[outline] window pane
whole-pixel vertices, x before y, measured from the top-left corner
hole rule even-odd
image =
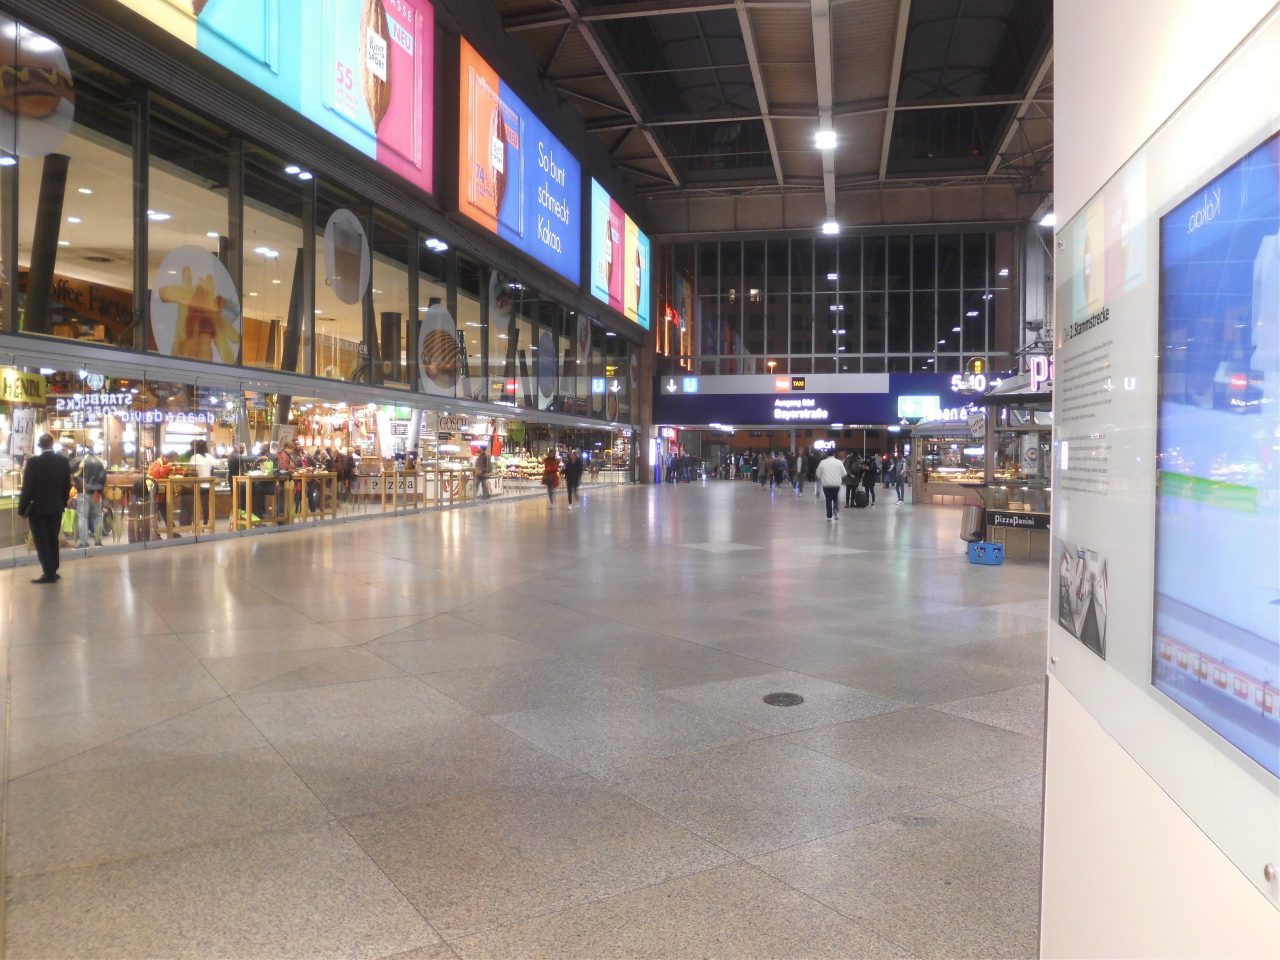
[[[936,350],[938,338],[935,334],[935,321],[936,317],[935,294],[931,291],[913,293],[912,348],[917,353],[931,353]]]
[[[815,284],[814,289],[818,291],[838,289],[838,241],[834,238],[823,238],[815,240],[815,266],[814,270]]]
[[[848,354],[859,354],[862,349],[861,297],[856,293],[847,293],[840,296],[839,303],[843,308],[839,313],[840,327],[845,333],[838,333],[838,341],[837,352]]]
[[[845,373],[855,373],[862,372],[862,360],[856,356],[849,356],[841,355],[837,358],[838,362],[838,372]]]
[[[349,210],[361,224],[367,237],[371,210],[351,194],[325,183],[317,185],[316,204],[316,285],[315,298],[316,356],[316,374],[323,377],[366,380],[368,375],[368,358],[363,344],[364,332],[364,302],[347,303],[339,296],[327,271],[325,261],[325,228],[331,215],[339,209]],[[336,254],[352,261],[351,269],[355,270],[354,251],[360,237],[343,235],[344,243],[335,246],[335,266],[340,272]],[[344,298],[350,299],[351,292],[345,284],[340,288]]]
[[[718,256],[718,242],[698,243],[698,283],[697,292],[699,296],[714,296],[718,294],[719,261]]]
[[[886,349],[886,337],[885,296],[882,292],[873,294],[863,294],[863,340],[862,353],[867,354],[883,354]]]
[[[766,323],[767,332],[766,353],[769,359],[779,359],[787,354],[788,319],[785,303],[770,310]]]
[[[810,296],[792,297],[790,348],[790,353],[803,355],[812,354],[813,331],[812,300]]]
[[[967,354],[985,355],[987,349],[986,334],[986,303],[981,292],[966,292],[963,296],[964,313],[962,349]]]
[[[815,357],[813,361],[813,373],[833,373],[837,372],[836,357],[833,356],[829,357]]]
[[[374,218],[373,238],[372,293],[377,336],[378,377],[388,386],[408,386],[409,374],[407,358],[408,278],[407,261],[411,247],[416,252],[416,232],[412,238],[406,225],[380,212]],[[459,371],[459,386],[470,380],[467,363],[463,362]]]
[[[826,294],[820,293],[815,296],[814,353],[833,354],[837,351],[838,335],[836,330],[843,329],[844,312],[839,309],[842,305],[833,293]]]
[[[719,293],[734,305],[738,302],[742,271],[742,244],[736,241],[720,243],[720,278]]]
[[[961,284],[961,236],[957,234],[945,234],[938,237],[938,287],[943,288],[959,288]]]
[[[797,239],[791,241],[791,293],[809,292],[813,289],[813,241],[809,239]]]
[[[868,357],[864,356],[862,360],[862,372],[867,373],[881,373],[886,372],[886,361],[883,356],[875,357]]]
[[[910,290],[911,248],[911,237],[907,236],[888,237],[888,289],[893,290]]]
[[[917,235],[912,238],[913,254],[912,288],[916,290],[926,290],[935,288],[935,241],[934,235]]]
[[[785,295],[789,293],[789,279],[790,267],[789,240],[769,240],[767,244],[767,290],[770,297],[769,303],[776,302],[771,298],[777,295]]]
[[[943,352],[959,352],[963,317],[961,309],[960,293],[952,291],[946,291],[938,293],[938,339],[946,341],[937,348]]]
[[[839,278],[838,289],[842,291],[858,291],[861,286],[861,252],[862,242],[860,237],[842,237],[839,242],[839,259],[838,266]]]
[[[458,253],[457,309],[457,325],[462,336],[467,374],[460,385],[460,395],[478,399],[503,400],[504,392],[500,378],[498,391],[492,391],[489,372],[484,365],[485,328],[481,303],[481,269],[477,261]],[[447,303],[447,276],[442,276],[438,279],[431,273],[425,273],[423,269],[423,254],[433,257],[438,263],[429,263],[429,270],[448,270],[444,258],[419,245],[419,315],[430,305],[429,299],[437,297]],[[410,342],[416,350],[417,332],[410,328]]]
[[[911,295],[907,293],[890,293],[888,297],[888,313],[887,317],[888,339],[888,353],[908,352],[910,348],[910,321]]]
[[[866,237],[863,244],[863,291],[879,292],[885,290],[886,262],[886,239],[882,237]]]
[[[305,309],[306,293],[301,287],[302,275],[304,195],[312,190],[311,184],[283,173],[284,162],[259,148],[246,146],[245,155],[242,263],[244,297],[243,364],[302,372],[305,368],[307,318],[300,312]]]
[[[964,285],[965,289],[981,289],[986,287],[986,234],[965,234],[963,239],[964,249],[963,269]]]
[[[60,69],[54,77],[58,115],[75,115],[70,130],[53,155],[38,159],[18,159],[18,328],[23,331],[132,347],[134,337],[132,171],[132,108],[127,81],[70,51],[65,51],[72,78],[67,81]],[[52,42],[0,15],[9,63],[22,62],[14,46],[47,45]],[[225,232],[227,210],[223,201],[220,218],[204,229]],[[14,143],[3,145],[6,152],[17,153]],[[74,94],[62,95],[74,82]]]
[[[742,340],[744,353],[758,356],[764,354],[765,246],[764,241],[748,241],[743,244],[744,258],[744,269],[743,288],[745,297],[742,308],[743,321]]]

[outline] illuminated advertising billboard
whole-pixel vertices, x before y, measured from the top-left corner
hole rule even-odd
[[[205,0],[120,0],[123,4],[177,36],[201,52],[427,192],[432,192],[434,8],[427,0]]]
[[[649,312],[651,272],[651,241],[623,211],[602,186],[593,179],[591,183],[591,294],[648,330],[650,323]]]
[[[575,284],[580,283],[580,240],[581,168],[577,161],[464,38],[460,52],[459,211]]]
[[[1161,355],[1159,410],[1156,593],[1152,681],[1156,687],[1275,776],[1280,775],[1280,468],[1275,450],[1280,421],[1280,139],[1273,137],[1165,215],[1160,221]]]

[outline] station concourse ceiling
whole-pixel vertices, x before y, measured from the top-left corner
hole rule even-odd
[[[717,229],[817,226],[824,220],[880,222],[1017,219],[1030,215],[1052,188],[1052,0],[492,0],[503,18],[504,30],[526,42],[541,66],[542,80],[581,113],[587,129],[602,140],[614,165],[645,201],[659,233],[697,233],[690,210],[718,211]],[[834,151],[815,147],[818,131],[835,132]]]

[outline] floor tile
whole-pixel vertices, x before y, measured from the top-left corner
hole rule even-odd
[[[422,621],[424,617],[417,615],[394,617],[382,617],[363,620],[337,621],[326,624],[327,628],[351,642],[361,644],[378,639]]]
[[[439,942],[438,936],[351,838],[338,827],[330,824],[305,832],[264,834],[142,858],[9,881],[5,948],[13,960],[45,960],[53,943],[59,958],[142,960],[146,958],[379,958]]]
[[[511,960],[540,960],[551,957],[581,960],[674,960],[681,958],[704,960],[847,960],[851,958],[905,958],[911,955],[884,939],[748,865],[739,863],[718,868],[452,942],[462,960],[502,957]]]
[[[949,713],[1042,740],[1044,733],[1045,688],[1043,683],[1034,683],[995,693],[934,705],[933,709]]]
[[[266,741],[229,697],[190,710],[84,751],[31,773],[31,777],[58,776],[132,765],[222,753],[233,753],[269,746]]]
[[[223,695],[222,689],[197,660],[166,660],[133,665],[72,672],[21,675],[12,678],[10,716],[13,720],[64,713],[114,711],[131,705],[203,698],[216,699]]]
[[[545,657],[506,664],[453,670],[422,675],[422,681],[475,711],[487,715],[525,711],[555,705],[631,693],[633,687],[598,670],[567,659]]]
[[[545,651],[499,634],[480,634],[457,639],[426,639],[393,642],[390,637],[365,645],[366,649],[411,674],[426,674],[470,667],[489,666],[538,659],[550,655]]]
[[[907,704],[882,698],[835,683],[787,671],[779,671],[740,679],[680,687],[664,691],[663,695],[688,703],[770,734],[781,734],[848,721],[904,709]],[[765,703],[763,697],[774,692],[792,692],[804,697],[804,702],[794,707],[776,707]]]
[[[15,778],[28,774],[203,706],[217,702],[221,697],[208,697],[190,700],[131,703],[114,710],[68,713],[11,720],[9,738],[9,776]]]
[[[496,715],[492,719],[524,739],[584,771],[599,772],[618,765],[711,748],[762,736],[758,731],[660,695],[640,692],[520,712]]]
[[[347,816],[417,804],[474,791],[553,780],[577,771],[550,754],[412,678],[406,677],[267,694],[245,694],[236,701],[308,786],[335,816]]]
[[[8,807],[8,871],[19,876],[150,853],[269,830],[320,823],[327,819],[323,808],[273,749],[265,747],[236,753],[194,757],[56,776],[21,779],[10,783]]]
[[[578,777],[549,784],[474,795],[345,822],[352,835],[432,924],[448,940],[730,862],[731,856],[590,778]]]
[[[791,735],[790,741],[941,797],[955,798],[1022,779],[1039,771],[1042,764],[1042,746],[1035,739],[922,707]]]
[[[1036,832],[948,803],[764,856],[753,861],[761,869],[922,958],[1029,958],[1037,956],[1039,892],[1039,837]]]
[[[778,739],[756,741],[616,768],[597,775],[603,782],[740,857],[746,858],[938,803],[936,797]]]
[[[959,798],[958,803],[983,813],[1010,821],[1039,833],[1042,827],[1043,809],[1043,781],[1040,774],[987,790]]]
[[[195,655],[201,658],[221,658],[292,651],[330,648],[350,645],[355,642],[319,624],[307,621],[296,621],[292,624],[247,627],[230,630],[180,634],[181,639]]]
[[[176,636],[159,634],[112,638],[85,639],[71,642],[13,646],[9,658],[9,672],[11,676],[32,674],[63,673],[117,667],[125,667],[165,660],[193,660],[193,654]]]

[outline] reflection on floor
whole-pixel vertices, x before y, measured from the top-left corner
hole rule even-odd
[[[1042,564],[969,565],[953,508],[886,504],[827,523],[814,497],[725,482],[593,491],[577,509],[534,501],[77,561],[56,587],[29,585],[30,568],[0,573],[0,612],[9,678],[6,949],[9,957],[584,957],[1034,957],[1036,944],[1046,572]],[[771,707],[761,697],[777,690],[803,695],[801,706]]]

